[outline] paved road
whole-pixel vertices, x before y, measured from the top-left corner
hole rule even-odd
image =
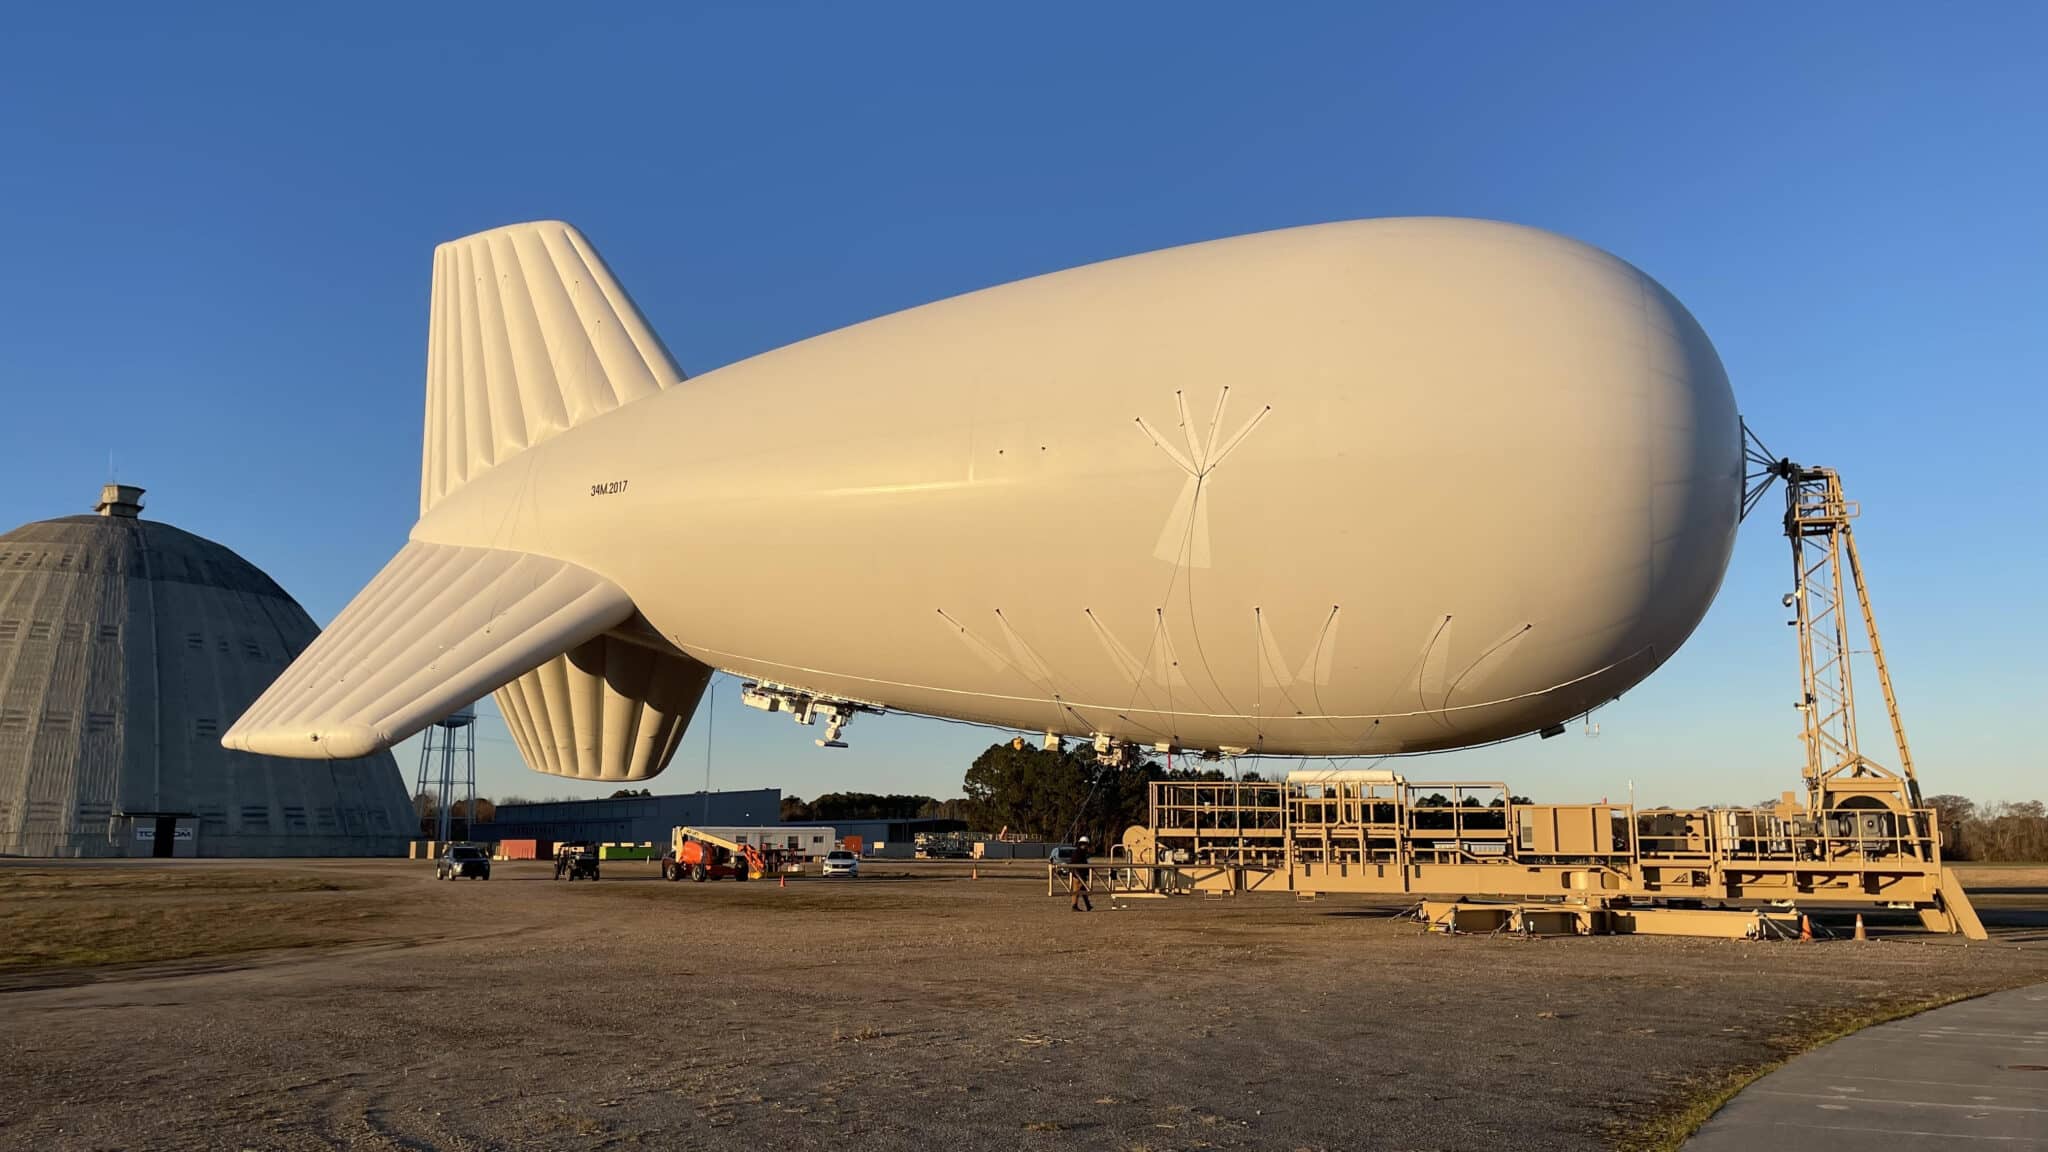
[[[1896,1148],[1976,1147],[2006,1149],[2048,1149],[2048,983],[1990,995],[1864,1030],[1797,1058],[1738,1094],[1684,1146],[1689,1152],[1755,1152],[1757,1148],[1863,1149],[1879,1143]]]

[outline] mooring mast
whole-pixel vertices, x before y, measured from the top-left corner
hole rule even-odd
[[[468,838],[475,822],[476,806],[475,745],[475,709],[472,703],[430,725],[422,734],[420,759],[414,796],[425,795],[428,786],[430,771],[435,772],[439,805],[436,841],[445,844],[451,840],[452,813],[458,782],[464,791],[464,839]]]
[[[1753,508],[1774,479],[1786,484],[1784,530],[1792,549],[1794,585],[1782,603],[1795,610],[1801,661],[1801,695],[1795,706],[1802,715],[1808,809],[1813,817],[1834,809],[1879,807],[1901,812],[1923,807],[1920,790],[1851,526],[1860,506],[1845,498],[1839,475],[1834,469],[1804,466],[1771,455],[1745,426],[1745,453],[1749,466],[1743,512]],[[1853,626],[1849,618],[1848,592],[1852,587],[1891,726],[1899,763],[1896,771],[1862,754],[1859,744],[1851,666]]]

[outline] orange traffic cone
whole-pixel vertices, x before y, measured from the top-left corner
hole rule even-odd
[[[779,880],[778,887],[782,888],[786,888],[787,874],[786,871],[779,874]]]
[[[1801,930],[1799,939],[1803,942],[1810,942],[1814,939],[1809,915],[1802,915],[1801,924]]]
[[[1867,941],[1867,936],[1863,918],[1860,913],[1856,915],[1853,940],[1860,941]]]
[[[970,879],[973,880],[978,880],[978,865],[974,866],[971,866]]]

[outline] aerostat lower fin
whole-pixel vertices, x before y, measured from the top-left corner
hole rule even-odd
[[[312,759],[348,759],[385,749],[442,717],[628,620],[635,608],[617,585],[569,563],[523,553],[410,541],[222,737],[225,747],[259,754]]]
[[[673,756],[713,672],[710,667],[683,655],[661,652],[609,634],[584,642],[497,690],[494,698],[528,766],[539,772],[578,779],[620,782],[646,780],[662,771]]]

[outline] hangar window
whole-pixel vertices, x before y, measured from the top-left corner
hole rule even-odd
[[[318,827],[324,830],[332,830],[337,824],[335,810],[330,807],[319,807],[315,813],[315,821]]]
[[[220,808],[201,808],[200,813],[202,831],[208,831],[216,833],[224,832],[226,828],[226,820],[225,811]]]
[[[62,630],[61,639],[66,642],[76,643],[83,639],[84,629],[83,623],[78,621],[66,622]]]
[[[264,655],[264,650],[259,644],[252,640],[244,640],[242,645],[245,656],[254,659],[262,659]]]
[[[81,803],[77,809],[77,817],[81,824],[98,822],[106,820],[111,814],[110,804],[102,803]]]
[[[0,712],[0,732],[14,732],[25,731],[28,726],[28,716],[25,709],[9,709]]]
[[[75,720],[75,714],[65,710],[46,710],[41,719],[42,725],[45,729],[62,731],[70,729],[73,725]]]
[[[229,653],[229,641],[225,638],[220,638],[217,642],[217,652],[224,655]]]
[[[195,631],[186,633],[186,642],[189,650],[198,650],[203,648],[203,637],[201,633]]]
[[[303,807],[295,806],[286,806],[283,810],[284,818],[288,830],[302,832],[307,829],[306,813]]]
[[[240,824],[245,828],[259,828],[268,830],[270,810],[264,805],[246,805],[241,810]]]
[[[31,641],[46,640],[51,638],[53,631],[52,622],[44,621],[30,621],[28,629],[27,639]]]
[[[99,711],[88,711],[87,716],[87,731],[91,733],[105,733],[113,730],[115,718],[114,713]]]
[[[12,642],[18,639],[22,622],[18,619],[0,619],[0,642]]]
[[[119,636],[119,629],[117,625],[111,624],[102,624],[98,630],[98,639],[103,642],[112,642],[117,640]]]
[[[194,722],[195,735],[202,737],[217,736],[219,731],[217,718],[207,717],[195,717]]]

